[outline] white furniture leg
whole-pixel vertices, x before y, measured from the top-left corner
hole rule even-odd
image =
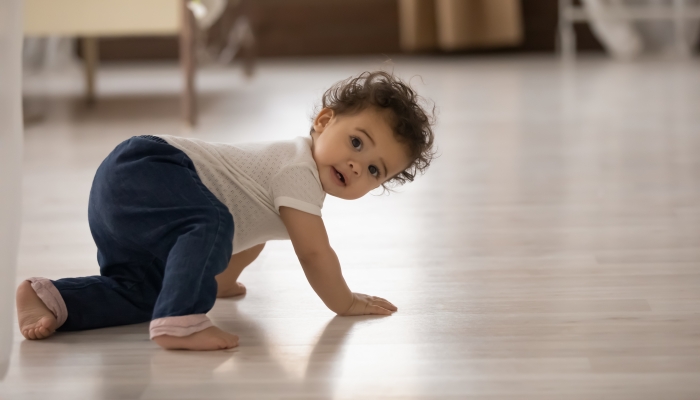
[[[21,57],[22,35],[22,0],[1,0],[0,5],[0,80],[0,142],[0,352],[0,380],[4,377],[7,371],[13,338],[14,294],[17,250],[19,238],[20,217],[21,173],[23,129],[21,95]]]

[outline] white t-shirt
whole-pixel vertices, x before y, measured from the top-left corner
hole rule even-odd
[[[170,136],[160,136],[170,144],[181,150],[191,159],[200,178],[204,184],[232,213],[234,224],[233,253],[237,253],[270,240],[289,239],[288,233],[279,215],[279,206],[285,206],[320,216],[325,194],[322,188],[317,167],[311,153],[312,138],[308,137],[298,137],[292,140],[243,144],[212,143],[199,140]]]

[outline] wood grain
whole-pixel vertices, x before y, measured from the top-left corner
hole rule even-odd
[[[426,175],[388,195],[371,195],[351,203],[328,197],[323,212],[330,237],[352,290],[386,297],[400,308],[392,317],[335,318],[312,292],[288,242],[271,242],[240,278],[249,290],[244,298],[219,300],[210,315],[217,325],[240,335],[242,345],[233,351],[204,353],[166,352],[148,340],[147,324],[58,335],[41,342],[24,341],[17,331],[11,367],[0,387],[1,399],[229,399],[609,399],[700,399],[700,78],[697,59],[682,64],[656,60],[619,64],[593,57],[567,67],[550,58],[453,58],[397,58],[393,69],[439,106],[438,144],[440,154]],[[177,113],[169,106],[176,100],[181,79],[177,66],[105,66],[101,71],[101,100],[93,111],[84,112],[79,72],[59,77],[64,86],[48,84],[50,112],[44,123],[26,127],[23,223],[18,278],[41,275],[51,278],[94,274],[97,270],[86,214],[88,193],[95,168],[115,145],[134,134],[181,134],[213,141],[247,141],[280,139],[307,134],[311,112],[324,88],[339,79],[382,65],[382,59],[263,61],[252,82],[229,70],[207,69],[200,74],[201,118],[197,130],[181,130]]]

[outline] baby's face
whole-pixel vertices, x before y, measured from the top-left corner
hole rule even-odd
[[[323,189],[327,194],[348,200],[360,198],[409,166],[410,161],[407,156],[405,147],[394,138],[393,131],[385,114],[373,108],[368,108],[357,113],[346,115],[336,115],[331,109],[323,109],[314,121],[313,146],[313,156],[317,165]]]

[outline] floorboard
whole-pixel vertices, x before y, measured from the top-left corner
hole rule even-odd
[[[336,318],[312,292],[288,242],[272,242],[240,278],[249,289],[245,298],[218,301],[210,315],[217,325],[240,335],[240,348],[208,353],[163,351],[148,339],[147,324],[62,334],[43,341],[24,341],[17,330],[9,373],[0,386],[0,399],[487,399],[635,399],[700,399],[700,60],[615,63],[605,58],[582,58],[568,66],[551,57],[494,57],[396,58],[390,66],[437,106],[439,155],[426,175],[388,195],[379,193],[351,202],[328,198],[323,210],[330,237],[352,290],[386,297],[400,308],[392,317]],[[42,77],[26,77],[27,97],[44,109],[44,118],[26,126],[22,221],[18,281],[29,276],[64,277],[96,274],[97,267],[86,215],[89,187],[98,164],[117,143],[136,134],[168,134],[231,142],[280,139],[307,134],[314,107],[327,85],[361,71],[388,66],[381,58],[262,61],[255,78],[247,82],[237,69],[204,68],[199,77],[201,116],[197,130],[182,127],[178,110],[179,72],[176,65],[104,65],[98,73],[98,104],[90,110],[81,103],[80,71],[71,68]]]

